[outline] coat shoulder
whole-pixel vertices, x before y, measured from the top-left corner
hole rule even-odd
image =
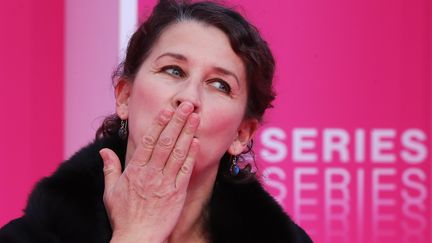
[[[88,236],[95,235],[95,230],[94,225],[101,225],[100,230],[104,231],[109,226],[103,204],[102,200],[103,192],[103,162],[99,155],[99,150],[105,147],[116,149],[116,142],[106,140],[97,140],[83,148],[75,154],[69,159],[60,164],[58,168],[51,176],[44,178],[37,183],[29,197],[22,217],[11,221],[0,230],[0,242],[74,242],[70,241],[86,234]]]
[[[247,183],[234,183],[226,181],[218,183],[215,188],[214,196],[212,200],[211,213],[213,227],[212,234],[217,240],[214,242],[282,242],[287,243],[291,242],[296,243],[307,242],[312,242],[309,237],[302,228],[297,225],[284,211],[278,203],[262,186],[257,179]]]

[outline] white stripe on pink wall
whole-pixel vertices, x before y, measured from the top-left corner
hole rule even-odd
[[[111,74],[118,63],[119,21],[118,0],[95,0],[91,1],[81,0],[66,0],[66,31],[65,54],[65,136],[64,149],[66,158],[93,139],[95,132],[104,117],[114,112],[114,98],[111,80]]]

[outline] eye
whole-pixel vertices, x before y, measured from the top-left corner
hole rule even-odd
[[[185,72],[179,67],[178,66],[174,66],[170,65],[171,66],[166,66],[162,68],[162,72],[163,72],[175,77],[179,77],[181,78],[186,76]]]
[[[230,85],[226,82],[220,79],[215,79],[210,81],[210,85],[211,85],[216,88],[228,94],[232,93],[231,92],[231,88]]]

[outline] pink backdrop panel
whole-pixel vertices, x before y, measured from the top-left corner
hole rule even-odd
[[[340,0],[272,1],[233,0],[228,3],[235,6],[257,25],[273,50],[277,61],[276,86],[278,94],[274,109],[270,110],[255,140],[255,149],[260,173],[267,188],[293,218],[318,242],[431,242],[431,150],[431,11],[430,2],[426,0],[412,1],[405,0],[383,1],[366,0],[361,2]],[[94,120],[111,112],[113,107],[109,76],[116,63],[117,44],[115,23],[100,17],[102,36],[88,34],[82,39],[72,36],[65,51],[64,42],[65,24],[64,1],[45,0],[36,4],[31,1],[6,1],[0,9],[2,36],[0,40],[2,84],[4,92],[0,97],[3,106],[3,143],[0,147],[0,226],[21,214],[28,193],[37,179],[50,173],[63,158],[65,146],[67,156],[90,139],[94,133]],[[93,48],[104,61],[99,63],[103,74],[94,77],[94,69],[80,69],[80,48],[74,46],[103,43],[110,40],[105,52],[103,48]],[[89,87],[86,82],[99,82],[102,86],[101,97],[94,96],[94,92],[80,92],[80,87]],[[139,4],[140,15],[149,13],[156,0],[141,0]],[[116,2],[111,0],[108,9],[110,18],[117,19]],[[70,25],[69,30],[79,36],[79,25]],[[64,52],[67,56],[64,71]],[[83,134],[76,131],[88,131]]]
[[[2,106],[2,118],[0,122],[2,142],[0,148],[0,227],[11,219],[21,215],[29,192],[37,180],[53,171],[63,157],[63,21],[63,1],[53,0],[38,1],[26,0],[19,1],[3,1],[0,10],[0,27],[2,34],[0,40],[0,67],[2,91],[0,102]]]
[[[427,0],[415,1],[402,0],[388,1],[347,1],[343,0],[269,1],[234,0],[229,2],[255,23],[269,43],[277,59],[276,85],[278,96],[274,108],[267,114],[264,125],[257,135],[255,151],[263,180],[267,188],[295,220],[306,229],[316,242],[430,242],[431,214],[430,185],[431,87],[431,69],[430,4]],[[141,15],[146,15],[155,1],[141,0],[140,7]]]
[[[68,1],[46,0],[38,2],[23,0],[5,2],[0,9],[2,35],[0,39],[2,86],[4,91],[0,98],[3,105],[3,118],[0,122],[3,128],[3,142],[0,148],[0,220],[0,227],[12,219],[21,215],[30,191],[42,177],[50,175],[61,162],[93,139],[102,118],[112,113],[114,109],[113,90],[110,77],[118,62],[119,5],[117,0],[86,1],[80,0]]]

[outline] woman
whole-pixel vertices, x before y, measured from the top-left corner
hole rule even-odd
[[[141,25],[131,38],[124,63],[115,74],[116,115],[106,119],[97,133],[95,142],[82,149],[62,165],[52,176],[41,181],[31,195],[24,216],[11,222],[0,231],[0,242],[311,242],[303,230],[293,223],[273,199],[264,191],[251,170],[251,166],[238,167],[243,153],[249,152],[252,138],[264,113],[274,98],[272,83],[274,61],[270,51],[256,29],[234,11],[214,3],[192,3],[161,0],[145,23]]]

